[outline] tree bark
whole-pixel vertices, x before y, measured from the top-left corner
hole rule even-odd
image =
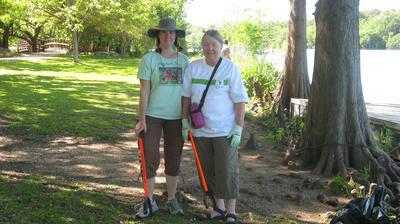
[[[290,0],[291,8],[289,28],[288,46],[285,59],[285,64],[277,90],[275,93],[274,100],[279,106],[279,111],[285,111],[289,112],[290,106],[290,98],[309,98],[310,86],[307,67],[306,40],[306,0]]]
[[[74,28],[72,31],[73,39],[73,61],[74,63],[78,63],[79,62],[78,53],[79,55],[78,49],[79,51],[78,33],[77,29]]]
[[[13,36],[17,37],[26,41],[30,44],[30,50],[33,52],[38,52],[38,39],[41,32],[43,28],[43,25],[36,26],[36,24],[30,25],[34,28],[33,34],[31,31],[27,30],[22,30],[21,33],[14,33]]]
[[[43,26],[40,26],[35,28],[34,35],[32,37],[32,51],[34,52],[38,52],[39,50],[38,46],[39,46],[38,38],[39,38],[40,33],[42,30]]]
[[[316,45],[314,71],[303,137],[298,149],[303,149],[303,159],[306,164],[314,166],[314,173],[329,176],[338,173],[345,177],[349,167],[360,170],[371,165],[375,181],[379,184],[389,183],[394,180],[398,182],[400,175],[399,168],[388,155],[377,147],[369,123],[362,91],[360,68],[359,27],[359,0],[318,0],[315,16],[316,22]]]
[[[11,32],[11,31],[13,24],[11,23],[7,25],[5,25],[3,26],[3,30],[4,30],[2,35],[1,42],[1,48],[5,49],[9,49],[9,39]]]

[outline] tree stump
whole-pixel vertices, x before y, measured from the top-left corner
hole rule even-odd
[[[257,148],[256,141],[254,135],[254,133],[250,133],[250,137],[247,141],[243,148],[243,149],[248,150],[256,150]]]

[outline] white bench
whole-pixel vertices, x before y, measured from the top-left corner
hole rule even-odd
[[[300,117],[305,117],[305,116],[307,112],[308,103],[308,99],[296,98],[291,98],[290,107],[290,113],[291,117],[299,116]]]

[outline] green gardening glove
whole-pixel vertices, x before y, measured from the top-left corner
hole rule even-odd
[[[231,148],[232,148],[236,149],[240,144],[241,139],[241,135],[243,128],[240,126],[236,124],[235,125],[233,129],[232,129],[227,137],[229,140],[230,138],[230,144]]]
[[[188,138],[189,131],[192,131],[192,129],[188,121],[189,120],[185,118],[183,119],[182,120],[182,135],[185,141],[188,141],[189,136]]]

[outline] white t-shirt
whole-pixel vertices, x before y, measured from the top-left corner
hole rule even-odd
[[[247,102],[248,100],[248,96],[242,80],[241,75],[236,65],[227,59],[223,59],[211,83],[206,96],[202,110],[205,120],[205,127],[198,129],[193,129],[193,135],[196,137],[216,137],[227,136],[232,129],[235,123],[235,118],[234,103]],[[198,103],[199,105],[204,90],[214,68],[208,65],[203,58],[190,63],[185,72],[183,79],[183,96],[191,98],[192,103]]]

